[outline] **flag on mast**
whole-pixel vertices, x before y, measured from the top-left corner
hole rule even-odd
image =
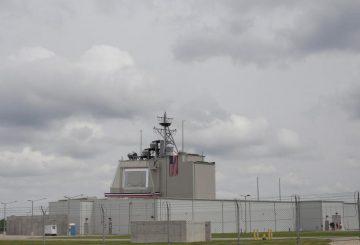
[[[173,155],[175,156],[169,156],[169,175],[172,176],[178,176],[178,155]]]

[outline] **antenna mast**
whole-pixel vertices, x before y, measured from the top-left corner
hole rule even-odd
[[[169,127],[171,126],[173,118],[171,118],[167,117],[166,113],[166,111],[162,117],[160,117],[158,116],[159,125],[163,127],[162,128],[158,128],[154,127],[154,131],[158,133],[163,139],[164,141],[165,147],[169,144],[173,145],[175,148],[177,153],[178,151],[178,150],[175,142],[173,136],[176,132],[176,129],[170,129]]]

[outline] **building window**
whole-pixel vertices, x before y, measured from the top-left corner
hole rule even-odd
[[[124,189],[143,189],[148,188],[148,171],[150,170],[143,168],[135,168],[137,169],[131,168],[133,169],[124,169],[123,172],[122,185]]]

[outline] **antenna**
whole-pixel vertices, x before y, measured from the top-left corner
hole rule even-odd
[[[142,129],[140,129],[140,148],[139,155],[143,154],[142,153]]]
[[[181,151],[184,152],[184,121],[186,120],[182,120],[182,146]]]
[[[169,144],[173,145],[175,148],[177,153],[178,151],[178,150],[175,142],[173,136],[176,132],[176,129],[170,129],[169,127],[171,126],[173,118],[171,118],[167,117],[166,113],[166,111],[162,117],[158,117],[159,125],[163,127],[162,128],[158,128],[154,127],[154,131],[155,131],[162,137],[164,141],[165,147]]]
[[[256,179],[257,181],[257,200],[259,200],[259,182],[258,175]]]

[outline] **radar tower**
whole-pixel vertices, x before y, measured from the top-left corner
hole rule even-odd
[[[158,116],[159,125],[163,127],[162,128],[158,128],[154,127],[154,131],[156,132],[163,138],[165,146],[166,146],[169,144],[174,146],[176,150],[177,153],[178,151],[178,150],[175,142],[173,136],[176,132],[176,129],[170,129],[169,127],[171,126],[173,118],[171,118],[167,117],[166,113],[166,111],[162,117]]]

